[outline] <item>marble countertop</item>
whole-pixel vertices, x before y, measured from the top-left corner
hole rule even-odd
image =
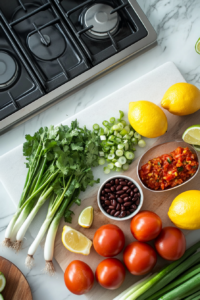
[[[168,61],[174,62],[181,72],[186,80],[200,88],[200,56],[195,52],[194,47],[197,40],[200,36],[200,20],[199,16],[200,6],[199,0],[148,0],[138,0],[138,2],[146,14],[158,34],[157,44],[147,51],[132,58],[129,62],[124,64],[93,82],[45,111],[1,136],[0,137],[0,156],[24,142],[24,134],[33,134],[40,126],[48,126],[52,124],[56,124],[70,116],[71,116],[134,80],[164,63]],[[36,252],[37,260],[37,265],[30,271],[25,268],[24,261],[28,248],[32,241],[32,238],[28,232],[23,245],[23,250],[18,254],[14,254],[11,250],[0,247],[0,254],[10,260],[19,267],[26,277],[31,287],[34,300],[38,300],[49,299],[47,300],[85,299],[85,296],[77,296],[73,295],[66,289],[63,279],[63,273],[59,266],[55,263],[57,272],[56,276],[52,278],[44,274],[41,266],[43,266],[43,252],[41,248]],[[5,230],[10,219],[15,210],[15,207],[0,182],[0,241],[4,239]],[[192,239],[197,232],[193,232],[188,238],[188,241]]]

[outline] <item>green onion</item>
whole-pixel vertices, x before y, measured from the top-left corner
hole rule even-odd
[[[122,164],[117,161],[115,164],[115,165],[117,168],[121,168],[122,166]]]
[[[116,172],[121,172],[123,170],[119,167],[116,167]]]
[[[99,156],[104,156],[104,152],[103,151],[99,151]]]
[[[126,152],[125,153],[125,157],[129,160],[133,160],[134,158],[134,153],[128,151]]]
[[[118,123],[117,126],[118,126],[118,130],[122,130],[124,127],[122,123]]]
[[[119,150],[122,150],[124,148],[124,144],[120,144],[117,146]]]
[[[131,142],[135,145],[139,144],[138,143],[138,139],[134,137],[131,139]]]
[[[127,131],[127,133],[131,134],[130,133],[130,126],[128,125],[123,128]],[[133,135],[133,130],[132,133]]]
[[[145,141],[141,139],[141,140],[138,141],[138,146],[142,148],[146,146],[146,142]]]
[[[127,125],[126,121],[124,120],[120,120],[120,123],[122,123],[124,127]]]
[[[118,160],[118,162],[122,165],[124,165],[126,162],[127,161],[125,157],[123,156],[121,156]]]
[[[134,135],[134,137],[138,139],[138,140],[141,139],[141,135],[139,133],[135,132]]]
[[[125,171],[129,169],[129,164],[125,163],[127,164],[124,164],[122,167],[124,171],[125,169]]]
[[[113,117],[110,118],[110,123],[115,123],[115,118]]]
[[[125,128],[121,130],[120,133],[121,136],[126,136],[128,133],[126,129]]]
[[[109,161],[110,160],[114,159],[115,155],[113,154],[109,154],[108,157]]]
[[[119,129],[118,125],[113,125],[112,128],[112,130],[116,131],[120,130]]]
[[[110,126],[109,125],[109,122],[105,120],[101,123],[106,127]]]
[[[122,156],[123,154],[123,150],[117,150],[116,153],[117,156]]]
[[[104,130],[101,126],[99,130],[99,133],[100,137],[102,135],[104,135]]]
[[[98,161],[99,165],[104,165],[105,163],[105,159],[104,158],[100,158]]]
[[[106,140],[106,136],[104,135],[100,135],[100,139],[103,141],[104,140]]]
[[[98,124],[94,124],[93,127],[94,130],[99,130],[99,125]]]
[[[119,120],[121,120],[124,116],[124,112],[120,110],[119,109],[120,116]]]
[[[114,141],[115,140],[115,136],[114,135],[110,135],[108,139],[110,141]]]
[[[111,171],[114,167],[114,164],[113,163],[109,163],[107,166],[107,169],[108,167]]]

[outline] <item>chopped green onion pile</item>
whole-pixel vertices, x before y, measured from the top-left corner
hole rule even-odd
[[[112,116],[109,121],[105,120],[101,124],[105,127],[101,127],[97,124],[93,124],[93,128],[100,137],[101,142],[99,152],[99,165],[104,165],[107,161],[108,165],[104,167],[104,173],[109,174],[111,170],[121,172],[119,171],[128,170],[129,166],[132,162],[135,156],[134,154],[135,148],[135,144],[142,148],[146,146],[146,142],[141,138],[140,134],[135,131],[124,119],[123,121],[124,113],[121,111],[119,111],[120,115],[119,119],[116,119]]]

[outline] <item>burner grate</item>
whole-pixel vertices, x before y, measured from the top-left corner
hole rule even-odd
[[[19,110],[33,101],[39,98],[44,94],[41,88],[39,83],[36,78],[16,47],[16,46],[5,26],[2,20],[1,13],[0,16],[0,46],[1,44],[0,58],[1,66],[5,64],[5,71],[2,78],[2,74],[0,74],[1,85],[0,86],[0,121]]]
[[[78,0],[73,1],[73,8],[71,1],[63,0],[54,0],[57,6],[65,19],[73,31],[80,43],[86,54],[93,66],[98,64],[113,55],[119,52],[143,38],[147,36],[147,32],[140,20],[128,1],[124,0],[116,0],[101,1],[88,0],[83,2]],[[94,33],[92,30],[94,26],[93,25],[89,26],[83,26],[83,14],[89,9],[93,6],[97,5],[101,4],[105,6],[110,6],[114,8],[110,11],[110,15],[119,14],[120,20],[119,29],[114,31],[110,30],[106,31],[102,36],[95,38]]]
[[[45,91],[49,92],[89,69],[90,65],[85,55],[76,41],[72,36],[66,24],[64,23],[53,4],[48,0],[40,0],[41,4],[36,0],[26,3],[26,0],[20,0],[18,2],[20,6],[13,7],[14,15],[5,14],[4,19],[13,37],[16,41],[21,50],[26,57],[36,75],[39,79]],[[0,9],[2,9],[1,4],[0,5]],[[57,46],[59,42],[59,48]]]

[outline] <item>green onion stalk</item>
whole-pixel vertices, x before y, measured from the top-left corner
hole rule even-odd
[[[33,256],[35,253],[47,230],[56,213],[64,198],[68,188],[69,188],[72,179],[72,175],[71,175],[68,181],[66,186],[63,191],[61,195],[56,197],[56,198],[52,204],[49,208],[46,218],[41,227],[35,239],[29,248],[27,257],[25,263],[28,268],[32,268],[33,264],[34,264],[34,260]]]
[[[55,274],[55,269],[53,264],[54,248],[56,236],[59,226],[61,220],[66,212],[67,212],[71,215],[72,212],[69,210],[72,205],[77,199],[80,192],[80,188],[76,190],[76,179],[74,179],[74,183],[71,192],[68,197],[66,197],[56,213],[51,223],[47,233],[44,249],[45,269],[44,268],[45,273],[47,273],[51,276]],[[80,184],[84,177],[84,175],[83,174],[80,178],[79,183]]]

